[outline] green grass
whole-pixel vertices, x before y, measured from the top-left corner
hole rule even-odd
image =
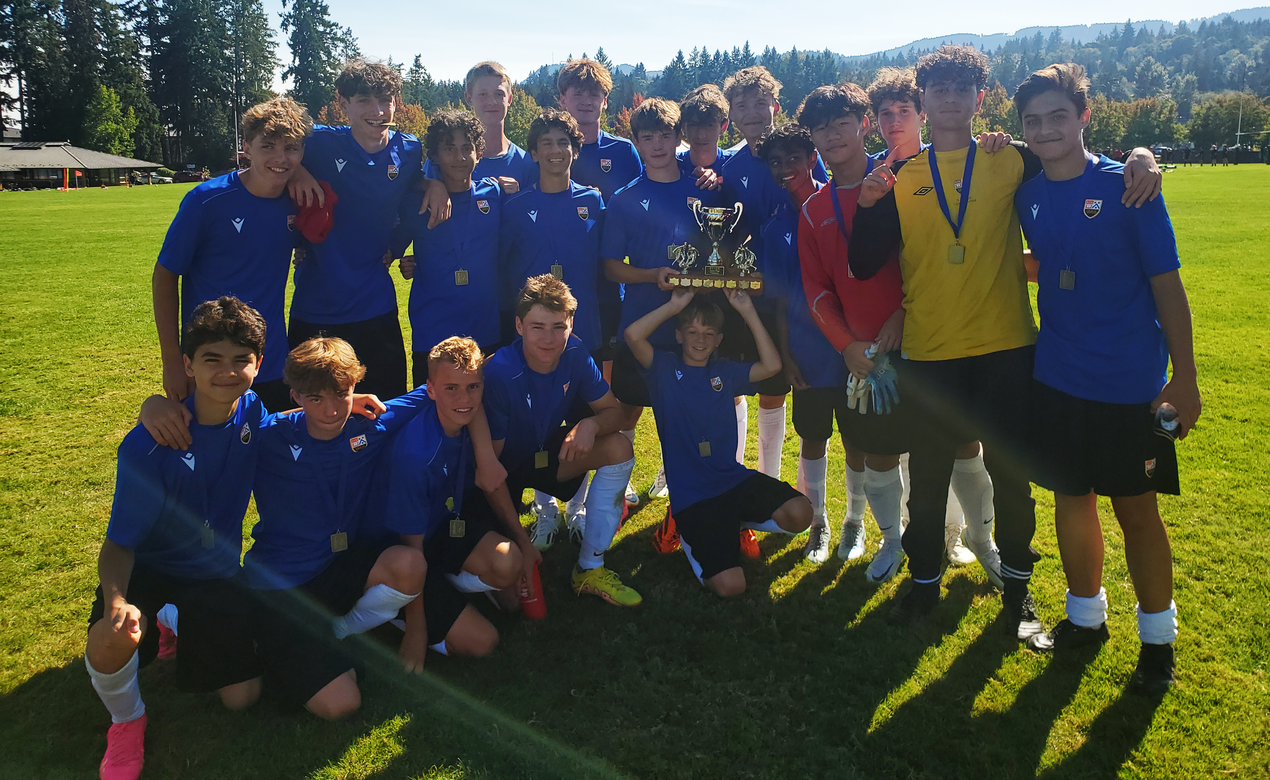
[[[644,606],[630,612],[571,596],[566,582],[575,549],[561,542],[545,556],[544,579],[550,617],[538,624],[494,616],[504,641],[485,662],[430,657],[426,676],[406,679],[383,647],[367,644],[373,670],[359,715],[335,725],[285,710],[268,697],[248,713],[226,713],[212,700],[174,692],[169,666],[157,663],[141,674],[150,714],[146,778],[224,778],[787,777],[1253,777],[1270,775],[1270,705],[1266,677],[1270,573],[1265,416],[1270,407],[1270,219],[1270,167],[1241,167],[1170,172],[1166,186],[1194,311],[1204,417],[1179,450],[1184,495],[1161,500],[1173,541],[1181,632],[1178,644],[1180,683],[1157,707],[1124,691],[1137,651],[1132,595],[1114,522],[1107,522],[1111,642],[1084,662],[1036,657],[1003,635],[999,600],[976,570],[951,573],[944,601],[925,632],[914,636],[887,627],[882,615],[902,582],[875,589],[864,583],[863,563],[810,565],[799,554],[803,541],[767,536],[761,561],[747,565],[750,593],[725,604],[704,593],[681,556],[657,557],[649,544],[664,501],[636,511],[617,540],[609,563],[645,596]],[[81,656],[99,546],[112,500],[115,450],[145,396],[159,388],[159,359],[150,310],[149,277],[155,256],[184,185],[71,193],[0,193],[0,719],[7,742],[0,777],[91,777],[102,754],[108,719],[89,685]],[[1061,618],[1064,586],[1053,533],[1051,496],[1039,489],[1036,595],[1048,623]],[[655,435],[646,419],[639,435],[636,484],[648,485],[656,468]],[[834,478],[829,493],[830,514],[842,517],[845,488]],[[794,475],[798,442],[790,424],[783,474]],[[831,473],[842,474],[842,448],[832,445]]]

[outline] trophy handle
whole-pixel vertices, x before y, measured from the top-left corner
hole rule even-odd
[[[742,202],[736,202],[734,205],[734,213],[732,223],[728,228],[727,232],[732,232],[736,227],[742,216],[744,208]]]
[[[693,200],[692,207],[693,216],[701,231],[705,232],[706,228],[703,219],[703,214],[705,210],[702,206],[700,200]]]

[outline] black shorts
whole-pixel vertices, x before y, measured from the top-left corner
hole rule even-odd
[[[622,287],[617,283],[610,281],[601,274],[597,278],[597,297],[601,334],[601,343],[598,353],[597,363],[609,360],[614,360],[620,339],[619,329],[621,317],[622,295]]]
[[[1174,443],[1153,431],[1154,416],[1148,404],[1114,404],[1077,398],[1038,381],[1034,383],[1032,436],[1036,444],[1036,483],[1061,495],[1080,496],[1090,492],[1109,497],[1136,496],[1151,492],[1179,495],[1179,475]]]
[[[355,544],[346,551],[337,555],[324,570],[305,583],[294,588],[258,591],[257,635],[258,651],[268,676],[267,685],[278,687],[284,699],[297,706],[303,706],[328,684],[351,668],[362,678],[364,666],[349,642],[335,639],[332,627],[333,618],[347,613],[364,594],[366,581],[379,556],[392,541],[372,544]]]
[[[252,389],[257,395],[267,411],[273,413],[279,413],[300,406],[291,399],[289,389],[283,380],[280,378],[266,382],[253,384]]]
[[[810,388],[806,390],[793,389],[792,394],[792,418],[795,431],[800,438],[809,441],[825,441],[832,437],[835,415],[840,430],[844,429],[846,415],[855,413],[847,409],[845,388]]]
[[[261,664],[256,654],[251,629],[252,595],[239,578],[204,580],[191,580],[169,576],[140,564],[133,566],[126,597],[146,617],[146,630],[138,649],[139,665],[144,667],[156,658],[159,647],[159,631],[156,623],[158,611],[169,602],[179,609],[179,650],[176,661],[176,683],[181,689],[194,692],[209,692],[258,677],[262,674]],[[89,618],[89,627],[105,616],[106,603],[99,585]]]
[[[624,341],[619,341],[616,346],[611,373],[610,385],[615,397],[625,405],[637,407],[646,407],[651,405],[648,387],[641,367],[630,348]]]
[[[724,312],[723,340],[719,348],[719,355],[740,363],[750,363],[759,361],[757,345],[752,331],[737,311],[718,292],[716,301]],[[783,397],[792,390],[782,370],[775,375],[754,384],[757,393],[761,395]],[[777,337],[776,322],[776,312],[761,307],[758,311],[760,319],[769,336],[775,341]]]
[[[740,546],[739,533],[743,523],[763,523],[770,519],[775,511],[792,499],[803,496],[789,484],[756,471],[735,487],[718,496],[700,501],[676,513],[674,517],[684,549],[699,578],[705,580],[721,572],[740,565]]]
[[[563,481],[558,479],[560,465],[559,452],[567,435],[577,423],[577,420],[566,420],[565,424],[556,429],[548,436],[543,448],[546,454],[546,464],[541,468],[535,468],[536,455],[532,455],[516,466],[509,468],[506,482],[514,500],[520,497],[524,489],[529,488],[546,493],[564,501],[571,499],[576,495],[586,476],[585,472],[571,479]],[[590,416],[590,410],[588,406],[584,416]]]
[[[429,644],[435,644],[443,640],[468,604],[467,594],[460,592],[445,575],[459,575],[464,564],[479,542],[490,532],[501,533],[497,519],[483,492],[478,489],[471,489],[465,494],[460,514],[464,527],[462,537],[451,537],[448,523],[433,534],[424,544],[424,553],[428,568],[425,580],[423,600]]]
[[[892,406],[891,412],[884,414],[874,413],[871,402],[865,415],[847,407],[844,425],[843,418],[839,418],[839,425],[844,437],[858,451],[873,455],[900,455],[909,451],[911,442],[911,426],[916,404],[913,398],[906,399],[906,391],[917,381],[910,376],[908,362],[901,359],[899,353],[890,353],[890,359],[897,372],[896,388],[900,401]]]
[[[288,329],[288,340],[291,349],[311,338],[321,335],[341,338],[352,346],[359,360],[367,369],[366,376],[355,388],[356,392],[373,394],[385,401],[405,393],[407,381],[405,347],[397,311],[358,322],[332,324],[310,323],[291,318]]]

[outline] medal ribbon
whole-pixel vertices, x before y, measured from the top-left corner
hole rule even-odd
[[[209,487],[208,480],[208,470],[198,464],[199,453],[195,452],[197,440],[190,447],[189,452],[195,454],[195,468],[191,475],[197,488],[202,504],[201,508],[205,527],[211,528],[212,510],[212,492]],[[244,400],[240,397],[234,415],[223,426],[236,429],[240,428],[246,405]],[[233,437],[226,448],[218,470],[215,472],[218,477],[223,475],[233,453],[234,440],[236,437],[231,430],[227,435]],[[194,412],[192,394],[185,402],[190,411]]]
[[[534,414],[534,410],[531,403],[530,418],[534,429],[536,445],[539,451],[544,446],[546,437],[551,428],[549,421],[555,417],[554,413],[558,407],[558,402],[553,402],[557,405],[549,407],[552,414],[545,414],[540,418]],[[528,365],[524,355],[524,349],[523,338],[520,342],[517,352],[522,364],[526,397],[532,397],[532,387],[531,372],[537,375]],[[549,376],[548,387],[553,390],[557,385],[556,381],[558,372],[563,362],[563,353],[558,361],[556,367]],[[542,420],[548,420],[548,425],[542,425]]]
[[[345,524],[343,513],[346,491],[348,468],[351,452],[351,446],[345,441],[341,441],[346,447],[340,449],[340,465],[337,494],[332,494],[328,480],[328,476],[323,472],[315,458],[309,460],[309,465],[327,505],[333,516],[333,526],[336,533],[342,531]],[[343,430],[338,438],[343,439]]]
[[[932,146],[927,149],[931,176],[938,202],[945,218],[952,229],[955,238],[959,243],[960,231],[963,225],[967,206],[970,196],[970,187],[974,161],[978,142],[972,139],[967,152],[959,200],[958,216],[955,224],[952,219],[950,208],[943,188],[935,151]]]
[[[831,178],[829,183],[831,199],[839,230],[845,241],[849,244],[850,238],[845,228],[843,211],[839,199],[836,178]],[[873,157],[867,157],[866,176],[873,171],[875,163]],[[859,186],[863,183],[862,181],[855,186]]]
[[[1068,241],[1077,231],[1077,225],[1081,224],[1079,217],[1083,215],[1083,199],[1078,195],[1089,191],[1089,182],[1096,167],[1096,161],[1087,157],[1085,169],[1081,177],[1075,209],[1062,214],[1054,208],[1048,180],[1041,188],[1045,205],[1052,217],[1050,224],[1044,232],[1048,234],[1051,243],[1059,256],[1053,259],[1064,263],[1064,267],[1070,270],[1072,257]]]
[[[469,435],[465,426],[459,434],[460,440],[459,444],[460,450],[460,455],[452,489],[453,505],[451,512],[451,517],[458,517],[460,512],[465,490],[465,474],[467,462],[468,439]]]

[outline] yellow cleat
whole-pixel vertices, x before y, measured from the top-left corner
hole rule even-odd
[[[624,585],[616,573],[602,566],[594,569],[583,570],[575,566],[572,575],[572,589],[579,595],[586,593],[598,596],[611,604],[626,607],[633,607],[642,604],[642,597],[634,590]]]

